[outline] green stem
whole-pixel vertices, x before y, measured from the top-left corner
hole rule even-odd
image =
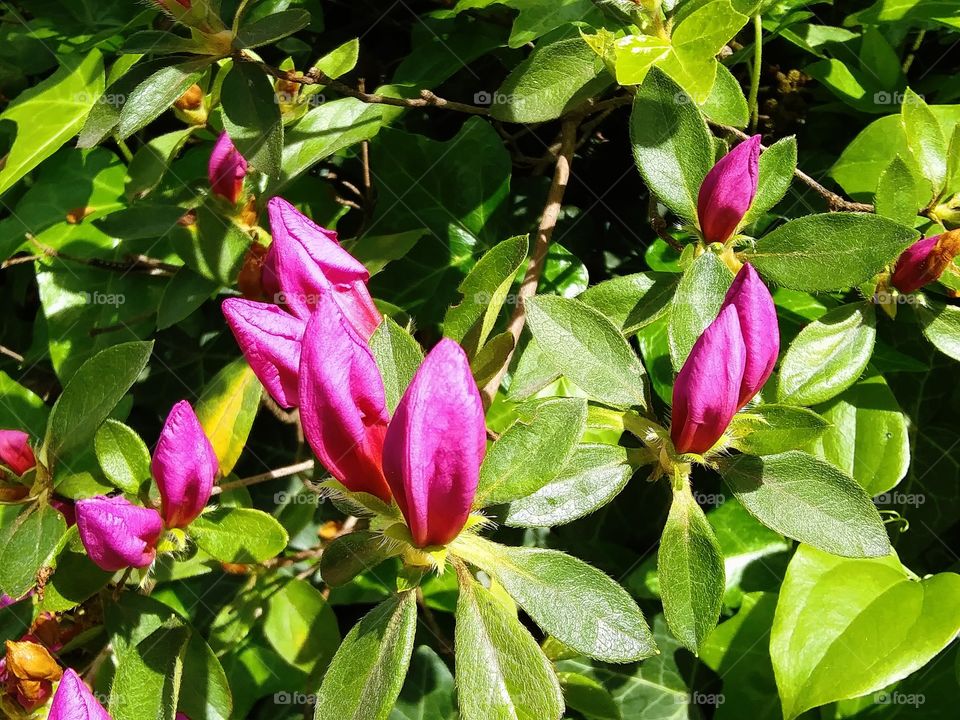
[[[758,101],[760,78],[762,70],[762,20],[759,13],[753,17],[753,22],[755,34],[754,53],[752,68],[750,93],[748,103],[750,111],[750,126],[752,131],[756,130],[759,118],[759,112]]]
[[[116,142],[119,148],[127,163],[131,162],[133,158],[133,155],[131,151],[125,141],[117,137]]]

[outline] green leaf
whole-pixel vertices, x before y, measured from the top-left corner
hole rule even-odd
[[[158,136],[140,147],[134,155],[128,166],[125,193],[129,202],[144,198],[160,183],[175,158],[196,130],[195,125],[187,128]]]
[[[759,156],[757,192],[743,220],[744,225],[752,224],[761,218],[783,199],[790,187],[797,164],[797,143],[795,137],[780,138],[780,140],[765,149]]]
[[[489,591],[464,572],[460,576],[460,589],[456,612],[456,658],[459,708],[463,720],[518,720],[528,719],[559,720],[564,710],[563,696],[554,670],[533,638],[516,617]]]
[[[656,646],[643,616],[633,599],[618,585],[605,574],[582,561],[554,550],[505,547],[476,536],[462,535],[451,546],[451,551],[494,577],[542,629],[569,647],[588,656],[611,662],[628,662],[648,657],[656,652]]]
[[[195,406],[196,414],[218,458],[221,474],[225,477],[231,473],[244,448],[259,406],[263,388],[244,358],[238,358],[224,367],[208,382]]]
[[[247,48],[252,48],[273,43],[306,27],[310,24],[311,16],[309,12],[301,9],[289,9],[274,13],[250,23],[240,28],[235,41],[235,45],[238,49]]]
[[[716,253],[706,252],[696,259],[683,276],[675,294],[670,314],[669,335],[671,360],[675,371],[681,369],[697,339],[717,316],[727,292],[733,281],[733,274]]]
[[[948,146],[947,155],[946,176],[944,186],[945,193],[951,193],[960,190],[960,121],[953,126]]]
[[[0,125],[16,125],[17,130],[11,146],[4,146],[5,156],[0,171],[0,197],[25,175],[55,152],[83,127],[84,120],[95,105],[104,88],[103,58],[100,52],[96,48],[83,57],[66,53],[62,56],[62,66],[51,76],[22,93],[11,102],[0,115]]]
[[[109,481],[118,488],[131,495],[136,495],[144,481],[149,480],[151,476],[149,451],[140,436],[130,428],[119,421],[107,419],[97,432],[94,441],[96,454],[101,468]]]
[[[625,276],[616,277],[602,282],[587,289],[577,299],[601,312],[620,328],[625,337],[632,335],[661,317],[667,310],[676,291],[679,275],[672,273],[644,272]]]
[[[80,543],[75,524],[59,542],[59,549],[52,561],[55,571],[45,585],[43,598],[39,606],[42,612],[64,612],[72,609],[85,601],[107,585],[114,573],[101,569],[90,559]]]
[[[524,123],[549,121],[557,118],[589,94],[593,80],[604,72],[602,62],[580,36],[540,45],[521,63],[509,75],[494,95],[490,113],[495,119],[507,122]],[[610,78],[602,78],[604,86]]]
[[[933,197],[938,197],[944,186],[947,172],[947,143],[939,123],[922,97],[918,95],[911,89],[907,88],[901,107],[901,120],[909,149],[921,168],[923,175],[932,187]]]
[[[225,219],[216,207],[218,200],[212,196],[208,196],[207,200],[196,209],[196,227],[180,228],[181,232],[173,231],[170,235],[171,243],[179,256],[190,269],[219,286],[234,286],[251,243],[249,234],[230,219]]]
[[[731,425],[731,432],[735,439],[733,447],[748,455],[771,455],[798,449],[818,440],[829,428],[829,421],[809,409],[787,405],[770,404],[752,407],[737,415]]]
[[[201,58],[162,68],[156,71],[134,88],[121,109],[116,126],[116,134],[121,139],[125,139],[142,129],[170,107],[192,85],[196,83],[214,60],[206,58]]]
[[[565,672],[557,674],[566,703],[571,709],[576,710],[591,720],[621,720],[620,710],[613,698],[612,694],[597,680],[578,673]]]
[[[62,515],[52,507],[43,503],[34,509],[29,509],[19,515],[15,521],[0,532],[0,590],[11,597],[19,598],[26,594],[37,583],[37,574],[48,562],[66,531],[66,524]]]
[[[898,154],[881,175],[875,197],[876,213],[904,225],[912,225],[919,209],[915,202],[917,180],[908,166]]]
[[[219,284],[186,267],[181,267],[166,286],[158,307],[157,318],[157,330],[163,330],[169,328],[190,316],[197,309],[217,290]]]
[[[709,95],[701,105],[701,109],[706,117],[715,122],[739,128],[746,128],[749,122],[749,110],[746,98],[739,82],[725,66],[718,63],[716,79]],[[788,137],[778,142],[789,141]]]
[[[755,248],[746,252],[745,256],[767,280],[791,289],[810,291],[839,290],[856,286],[871,279],[920,236],[916,231],[876,215],[844,212],[811,215],[792,220],[757,241]]]
[[[331,78],[336,79],[350,71],[356,66],[359,56],[359,39],[355,38],[344,43],[325,55],[316,62],[315,66]],[[303,92],[309,88],[304,88]]]
[[[507,362],[515,346],[513,335],[507,330],[490,339],[471,360],[471,371],[478,387],[483,387],[493,379]]]
[[[231,720],[233,716],[233,700],[230,686],[221,663],[202,636],[197,633],[191,633],[183,654],[183,675],[189,681],[181,686],[177,709],[192,720]]]
[[[799,451],[761,457],[742,455],[719,460],[720,473],[737,498],[750,513],[768,527],[791,538],[843,557],[878,557],[888,554],[890,547],[885,528],[877,510],[864,490],[850,477],[825,461]]]
[[[631,141],[635,162],[646,184],[662,203],[682,217],[691,220],[696,218],[697,199],[701,183],[714,162],[713,142],[702,115],[678,84],[654,67],[637,91],[630,120]]]
[[[153,348],[153,342],[131,342],[113,346],[100,352],[85,362],[69,381],[51,411],[41,454],[49,468],[57,459],[85,446],[93,439],[99,427],[134,383],[146,365]]]
[[[340,636],[335,615],[321,592],[306,581],[294,579],[269,596],[263,627],[264,635],[278,654],[291,664],[309,673],[326,668],[340,643]]]
[[[554,479],[571,457],[586,428],[587,404],[583,398],[555,398],[539,404],[529,422],[520,419],[509,428],[489,449],[481,467],[475,507],[483,507],[504,503],[533,494]]]
[[[909,421],[881,375],[872,375],[856,384],[818,410],[829,426],[825,433],[811,445],[810,451],[849,474],[872,496],[886,492],[898,484],[906,474],[910,463]]]
[[[597,311],[574,299],[541,295],[526,301],[527,323],[540,349],[561,372],[590,396],[602,402],[617,406],[645,405],[646,379],[643,367],[625,339],[611,322]]]
[[[170,625],[161,627],[118,656],[118,662],[110,689],[109,713],[114,720],[142,720],[146,718],[161,720],[174,720],[183,677],[183,656],[189,637],[189,629],[172,620]]]
[[[272,84],[260,69],[252,63],[235,63],[224,80],[221,94],[223,106],[223,117],[224,127],[237,149],[252,166],[262,173],[271,177],[279,177],[281,172],[282,155],[284,148],[284,134],[280,108]]]
[[[620,85],[635,85],[644,82],[652,66],[667,57],[671,50],[670,39],[647,35],[628,35],[617,40],[614,45],[614,63],[617,81]]]
[[[955,638],[960,628],[960,618],[954,610],[960,603],[960,576],[944,572],[921,580],[913,579],[894,555],[871,560],[838,558],[808,547],[801,547],[791,562],[782,586],[771,635],[771,653],[785,719],[792,720],[804,711],[837,700],[859,696],[881,689],[925,665]]]
[[[716,537],[702,510],[693,497],[688,486],[674,491],[669,515],[661,538],[657,564],[660,592],[667,621],[672,633],[684,646],[696,653],[704,640],[716,625],[720,612],[725,584],[725,575],[723,557]]]
[[[809,405],[827,401],[852,385],[863,374],[872,354],[876,337],[876,317],[874,307],[868,304],[856,303],[835,308],[804,328],[790,345],[782,361],[777,392],[779,401],[786,404]]]
[[[516,236],[496,245],[480,258],[457,289],[462,295],[462,301],[448,310],[444,320],[444,333],[462,345],[470,357],[475,356],[478,350],[486,343],[518,272],[525,262],[528,248],[528,236]]]
[[[388,720],[451,720],[456,714],[454,698],[455,689],[453,676],[442,659],[427,645],[422,645],[415,650],[412,657],[410,668],[399,696]]]
[[[321,558],[320,571],[323,582],[332,587],[338,587],[348,583],[361,573],[372,570],[386,559],[399,553],[399,548],[383,541],[383,536],[369,531],[355,531],[335,539],[325,548]]]
[[[0,371],[0,395],[4,399],[0,406],[0,427],[21,429],[36,437],[42,435],[46,426],[49,413],[49,408],[39,396],[10,377],[7,373]]]
[[[504,523],[514,527],[551,527],[564,524],[589,514],[606,505],[623,490],[633,474],[633,468],[629,462],[626,448],[601,444],[583,444],[576,447],[572,457],[555,478],[534,493],[511,502]]]
[[[960,361],[960,308],[937,301],[930,298],[924,298],[924,302],[915,306],[916,310],[924,335],[939,351],[956,360]]]
[[[189,525],[188,534],[200,548],[216,559],[222,562],[242,564],[255,564],[274,557],[286,547],[288,540],[286,530],[271,516],[259,510],[221,506],[200,516]]]
[[[347,635],[333,659],[317,694],[315,720],[324,720],[335,717],[344,720],[386,720],[402,687],[413,648],[417,614],[416,597],[414,592],[408,591],[385,601],[365,616]]]
[[[370,339],[369,343],[384,382],[388,410],[392,413],[396,408],[423,359],[423,351],[414,338],[390,317],[385,317]]]

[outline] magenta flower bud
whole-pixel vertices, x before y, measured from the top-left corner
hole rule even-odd
[[[675,449],[680,453],[705,453],[716,444],[737,412],[746,362],[746,352],[737,307],[728,303],[697,340],[676,379],[673,390],[671,435]]]
[[[297,407],[298,379],[302,338],[306,326],[305,322],[274,305],[237,298],[229,298],[222,303],[222,311],[244,355],[257,377],[274,400],[284,408]]]
[[[151,470],[158,487],[162,503],[162,517],[167,528],[183,528],[190,524],[203,510],[211,494],[214,480],[219,468],[218,458],[191,405],[185,399],[174,405],[167,417],[152,458]]]
[[[77,524],[81,540],[92,561],[104,570],[113,572],[129,567],[143,568],[151,565],[156,553],[155,547],[163,530],[163,521],[158,511],[134,505],[121,496],[115,497],[97,496],[76,502]]]
[[[427,355],[401,400],[388,430],[384,447],[384,469],[388,481],[409,528],[414,543],[419,547],[445,545],[459,534],[467,520],[475,497],[480,467],[486,451],[486,431],[483,405],[465,353],[455,341],[444,339]]]
[[[13,471],[16,475],[21,476],[36,465],[36,460],[29,442],[30,438],[27,433],[17,430],[0,430],[0,464]],[[4,474],[0,468],[0,479]]]
[[[17,600],[5,594],[0,593],[0,610],[1,610],[14,604],[18,601]]]
[[[960,252],[960,230],[952,230],[939,235],[917,241],[903,252],[898,259],[891,277],[891,284],[900,292],[906,294],[912,293],[937,280],[950,265]]]
[[[68,527],[71,527],[76,524],[76,512],[75,503],[69,500],[52,497],[49,502],[51,506],[61,514],[64,518]]]
[[[739,393],[738,410],[743,408],[761,389],[772,373],[778,357],[780,344],[778,319],[771,294],[754,269],[750,264],[745,264],[739,271],[724,300],[723,307],[730,305],[736,307],[743,341],[746,351],[745,367]]]
[[[698,197],[698,220],[705,240],[709,243],[724,243],[734,234],[750,206],[756,194],[758,185],[758,163],[760,152],[760,135],[755,135],[735,147],[716,163],[703,180]]]
[[[246,175],[248,166],[247,162],[233,144],[227,133],[223,132],[219,137],[215,145],[210,158],[208,168],[208,178],[212,191],[233,204],[237,203],[242,193],[244,179]]]
[[[365,267],[339,244],[336,233],[318,226],[283,199],[275,196],[267,203],[273,240],[264,261],[262,283],[265,291],[278,303],[282,301],[297,317],[307,321],[323,292],[330,292],[343,314],[364,341],[369,339],[382,320],[367,288],[369,273]]]
[[[313,315],[307,323],[301,348],[299,395],[300,417],[306,439],[325,468],[350,491],[370,493],[389,504],[391,495],[382,470],[383,445],[389,419],[383,382],[375,360],[368,346],[344,316],[330,293],[321,290]]]
[[[69,668],[64,671],[51,704],[47,720],[111,720],[110,715],[104,710],[76,672]]]

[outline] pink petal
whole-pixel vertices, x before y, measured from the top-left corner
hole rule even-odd
[[[220,135],[215,145],[210,158],[208,168],[208,178],[212,191],[216,194],[235,204],[242,193],[243,183],[247,170],[247,162],[235,147],[226,132]]]
[[[389,418],[382,378],[371,351],[345,318],[329,293],[321,291],[315,312],[306,325],[301,354],[299,395],[300,415],[305,437],[326,469],[350,490],[370,493],[389,503],[391,495],[381,468],[383,444]]]
[[[114,572],[127,567],[146,567],[151,564],[155,556],[155,546],[163,530],[163,522],[159,513],[155,510],[134,505],[121,496],[115,497],[98,496],[76,502],[78,530],[83,544],[92,561],[104,570]]]
[[[902,293],[909,294],[938,279],[939,278],[931,273],[931,266],[928,262],[928,258],[940,239],[940,234],[928,238],[924,238],[914,243],[903,252],[896,262],[895,268],[891,278],[891,284]]]
[[[214,480],[219,469],[218,459],[191,405],[185,399],[175,404],[168,415],[153,455],[151,469],[161,496],[163,517],[167,528],[185,527],[201,513],[210,497]]]
[[[245,357],[259,380],[278,404],[286,408],[296,407],[298,401],[297,392],[301,345],[306,323],[274,305],[237,298],[229,298],[221,304],[224,315]]]
[[[468,518],[476,492],[480,468],[486,449],[486,435],[483,405],[466,356],[458,344],[445,338],[428,354],[405,393],[389,426],[384,449],[384,467],[387,479],[408,525],[414,541],[420,547],[446,544],[457,536]]]
[[[778,357],[780,344],[778,317],[771,294],[752,266],[746,263],[738,273],[725,298],[723,306],[732,305],[736,308],[746,352],[745,368],[739,394],[738,409],[742,408],[758,393],[772,373]]]
[[[671,436],[677,452],[703,454],[716,444],[737,412],[740,392],[746,361],[746,352],[736,306],[727,305],[697,340],[676,379],[673,390]]]
[[[17,430],[0,430],[0,463],[13,471],[16,475],[21,476],[36,465],[36,459],[29,443],[30,437],[27,433]],[[3,477],[3,471],[0,469],[0,477]]]
[[[734,148],[718,161],[705,178],[700,189],[698,199],[698,216],[701,229],[707,242],[726,242],[733,234],[749,208],[757,191],[758,183],[758,164],[761,136],[755,135]]]
[[[64,672],[52,701],[49,712],[48,720],[111,720],[110,715],[104,710],[76,672],[68,667]]]
[[[365,285],[370,274],[360,262],[340,246],[335,232],[321,228],[283,199],[274,196],[268,204],[273,240],[264,262],[262,283],[265,291],[278,303],[286,304],[294,314],[305,320],[309,317],[323,291],[331,292],[341,310],[362,338],[368,340],[382,319]]]

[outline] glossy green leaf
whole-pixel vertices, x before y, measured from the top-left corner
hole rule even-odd
[[[181,686],[177,709],[192,720],[230,720],[233,716],[233,699],[230,685],[220,661],[200,634],[192,632],[186,645],[183,656],[183,676],[189,680]]]
[[[680,371],[694,344],[703,332],[717,316],[727,292],[733,280],[733,274],[716,253],[708,252],[699,256],[684,274],[675,294],[670,315],[669,334],[671,359],[674,369]]]
[[[85,601],[106,586],[114,574],[100,569],[88,556],[80,542],[77,528],[74,526],[67,530],[67,535],[61,538],[56,555],[51,560],[51,564],[56,570],[46,583],[42,600],[39,606],[41,611],[50,612],[64,612],[72,609]]]
[[[881,175],[875,197],[875,203],[878,214],[905,225],[912,225],[919,209],[914,201],[917,194],[916,187],[917,181],[909,167],[898,154]]]
[[[685,647],[696,652],[703,641],[716,625],[719,617],[725,583],[723,557],[716,537],[702,510],[688,488],[674,489],[669,515],[661,538],[657,564],[660,592],[667,621],[672,633]]]
[[[563,672],[558,674],[565,702],[570,708],[578,711],[591,720],[620,720],[621,716],[619,708],[612,695],[599,681],[578,673]]]
[[[771,635],[771,654],[786,720],[792,720],[803,712],[826,703],[879,690],[922,667],[955,638],[960,629],[960,618],[954,610],[960,602],[960,575],[940,572],[921,581],[910,575],[893,554],[882,558],[853,560],[835,557],[809,547],[801,547],[791,562],[781,591]]]
[[[454,677],[444,662],[428,645],[422,645],[414,651],[409,669],[403,687],[388,720],[450,720],[455,717],[456,711]]]
[[[619,326],[624,335],[631,336],[660,317],[669,307],[677,287],[679,276],[673,273],[646,272],[617,277],[601,282],[589,288],[578,297],[580,301],[598,310]]]
[[[244,448],[259,406],[262,391],[262,387],[244,358],[238,358],[227,365],[209,381],[195,405],[196,414],[219,460],[221,474],[225,477],[232,471]]]
[[[134,155],[128,166],[125,193],[130,202],[146,197],[160,183],[172,162],[196,130],[195,126],[161,135],[140,147]]]
[[[849,304],[832,310],[803,329],[788,348],[781,364],[778,388],[778,400],[784,404],[809,405],[827,401],[852,385],[864,371],[872,354],[876,337],[876,315],[873,305]]]
[[[37,583],[37,574],[48,562],[66,530],[66,524],[63,516],[50,505],[44,504],[22,512],[16,520],[0,532],[0,588],[4,594],[17,599],[27,593]]]
[[[743,220],[743,225],[748,225],[756,221],[778,204],[785,196],[793,180],[797,164],[797,143],[795,137],[786,137],[763,150],[759,158],[757,192]]]
[[[955,360],[960,361],[960,308],[927,298],[924,302],[916,307],[917,314],[925,337],[941,352]]]
[[[410,661],[416,628],[417,610],[415,592],[409,591],[393,597],[376,607],[351,629],[334,657],[317,694],[315,720],[322,720],[333,717],[349,720],[386,720],[400,692]]]
[[[274,13],[245,25],[238,30],[234,47],[245,48],[252,48],[273,43],[306,27],[310,22],[311,17],[309,12],[301,9],[290,9]]]
[[[117,666],[110,689],[109,713],[113,720],[142,720],[147,717],[159,720],[174,720],[183,677],[183,656],[189,637],[189,630],[181,624],[175,622],[168,626],[160,627],[119,656]]]
[[[930,110],[923,98],[908,87],[905,94],[901,108],[901,118],[908,147],[921,168],[923,175],[932,187],[934,197],[938,196],[944,185],[947,166],[947,142],[937,119]]]
[[[167,285],[159,304],[157,314],[157,329],[162,330],[173,326],[188,317],[195,311],[216,291],[218,284],[187,267],[181,267]]]
[[[752,455],[771,455],[801,448],[817,440],[828,430],[829,421],[809,409],[787,405],[770,404],[752,407],[737,415],[731,425],[731,432],[735,439],[733,446],[742,452]]]
[[[101,468],[109,481],[124,492],[134,495],[138,493],[143,482],[150,479],[150,454],[144,442],[135,431],[122,423],[108,418],[97,432],[94,439],[95,451]]]
[[[395,410],[423,359],[423,351],[414,338],[390,317],[385,317],[370,339],[370,347],[381,373],[384,383],[387,407],[391,413]]]
[[[529,421],[518,420],[490,447],[481,466],[475,506],[480,507],[504,503],[535,493],[555,478],[570,459],[586,428],[587,402],[579,398],[556,398],[540,404]]]
[[[188,533],[198,546],[214,558],[223,562],[239,564],[256,564],[274,557],[286,547],[288,540],[287,532],[273,517],[259,510],[221,506],[202,515],[190,524]]]
[[[749,122],[749,110],[746,98],[739,82],[726,66],[718,63],[716,70],[716,78],[711,91],[709,95],[701,105],[701,109],[706,117],[715,122],[739,128],[746,128]]]
[[[285,661],[307,672],[321,670],[327,666],[340,643],[340,636],[335,615],[321,592],[306,581],[294,579],[269,596],[265,617],[263,621],[263,633],[272,646]]]
[[[271,177],[278,177],[281,172],[282,155],[284,148],[284,134],[279,105],[276,101],[273,85],[259,68],[250,63],[236,63],[230,70],[223,83],[222,94],[224,127],[237,149],[255,169]]]
[[[767,527],[791,538],[843,557],[879,557],[889,553],[890,547],[885,527],[876,508],[859,484],[840,470],[820,459],[799,451],[761,457],[742,455],[719,460],[720,472],[727,484],[744,507]]]
[[[745,253],[745,257],[768,280],[784,287],[808,291],[840,290],[858,285],[869,280],[891,262],[919,236],[916,231],[876,215],[843,212],[805,216],[788,222],[757,241],[755,248]]]
[[[121,109],[116,126],[116,133],[121,139],[125,139],[142,129],[170,107],[192,85],[196,83],[213,60],[201,58],[170,66],[160,68],[134,88]]]
[[[383,537],[373,532],[360,530],[352,532],[335,539],[325,548],[321,558],[320,571],[323,581],[332,587],[344,585],[361,573],[373,570],[378,565],[388,558],[399,553],[399,549],[383,541]]]
[[[646,378],[643,367],[625,339],[611,322],[600,313],[576,300],[552,296],[539,296],[526,301],[527,323],[542,352],[567,377],[591,397],[614,406],[645,405]]]
[[[456,659],[459,708],[463,720],[514,720],[529,719],[559,720],[563,712],[563,698],[555,672],[536,642],[515,616],[489,591],[475,581],[465,572],[460,575],[460,589],[456,612]]]

